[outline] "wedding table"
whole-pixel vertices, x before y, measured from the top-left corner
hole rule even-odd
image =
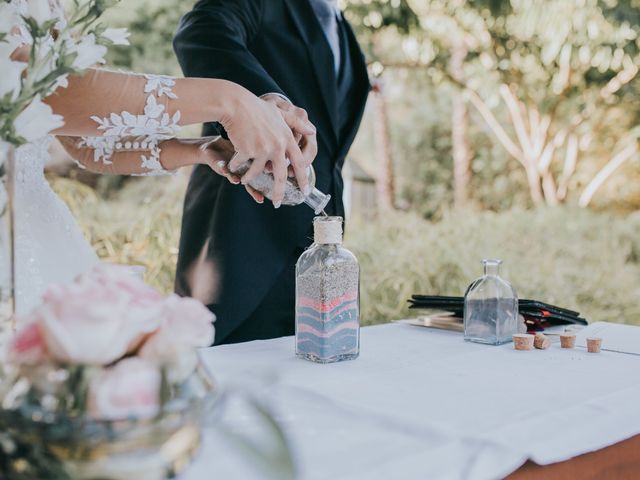
[[[216,347],[203,351],[202,358],[223,385],[241,387],[247,385],[272,407],[289,438],[301,479],[487,479],[507,477],[529,460],[541,465],[553,464],[627,440],[627,445],[637,450],[640,431],[640,356],[604,351],[595,355],[580,348],[565,350],[554,343],[549,350],[515,351],[511,344],[498,347],[464,343],[460,334],[398,324],[362,328],[360,358],[354,361],[322,366],[295,358],[293,337]],[[219,434],[207,433],[202,451],[195,463],[184,475],[184,480],[219,479],[258,479],[264,476]],[[229,406],[224,419],[240,431],[259,431],[254,418],[243,405]],[[524,468],[522,478],[531,478],[532,469]]]

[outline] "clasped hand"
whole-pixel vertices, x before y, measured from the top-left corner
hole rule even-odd
[[[284,197],[286,182],[289,177],[295,177],[300,188],[305,193],[309,192],[308,177],[308,169],[317,154],[316,128],[309,120],[306,111],[293,105],[278,95],[269,94],[259,99],[247,92],[247,95],[239,95],[232,115],[220,122],[226,130],[232,146],[227,145],[221,140],[217,141],[214,149],[208,148],[202,150],[203,160],[199,163],[206,163],[217,173],[225,177],[233,184],[242,183],[255,200],[261,204],[264,200],[264,196],[250,187],[249,183],[264,171],[272,172],[274,179],[272,199],[275,208],[279,208]],[[249,160],[252,166],[241,176],[233,173]]]

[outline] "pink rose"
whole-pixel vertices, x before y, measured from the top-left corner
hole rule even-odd
[[[172,295],[164,301],[159,312],[160,326],[158,330],[149,337],[139,350],[140,357],[167,364],[169,368],[170,380],[178,382],[187,377],[195,368],[197,361],[194,349],[200,347],[208,347],[213,343],[215,332],[213,325],[215,317],[202,303],[191,298]]]
[[[151,362],[137,357],[130,357],[119,362],[112,367],[102,371],[91,382],[89,388],[89,400],[88,409],[89,415],[98,420],[123,420],[129,418],[137,418],[142,419],[154,417],[159,412],[161,375],[158,367]]]
[[[32,321],[20,330],[12,340],[9,346],[8,355],[8,362],[18,365],[35,365],[41,363],[46,360],[47,356],[46,344],[39,325],[36,321]]]
[[[163,301],[165,297],[156,290],[145,283],[142,277],[134,267],[129,266],[103,263],[93,268],[89,273],[85,275],[100,283],[112,285],[115,288],[129,292],[136,301],[145,304],[149,302],[154,302]]]
[[[174,347],[191,349],[210,346],[213,342],[215,331],[213,325],[215,317],[201,302],[188,297],[181,297],[175,294],[164,300],[158,312],[160,324],[159,328],[154,334],[150,336],[141,348],[140,353],[143,357],[145,352],[155,351],[160,353]]]
[[[131,274],[126,267],[102,265],[82,276],[70,284],[53,286],[43,295],[43,304],[35,310],[48,352],[52,359],[60,362],[95,365],[107,365],[121,358],[138,347],[147,335],[155,331],[160,324],[157,311],[163,301],[162,295]]]

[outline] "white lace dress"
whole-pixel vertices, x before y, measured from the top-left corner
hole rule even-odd
[[[44,167],[49,157],[48,148],[53,138],[47,137],[39,141],[21,147],[16,151],[15,190],[15,247],[16,269],[16,309],[18,314],[27,313],[38,304],[41,296],[48,284],[71,281],[74,277],[98,263],[98,258],[91,246],[84,236],[67,206],[52,190],[44,174]]]
[[[81,231],[74,217],[66,205],[52,190],[44,174],[44,168],[49,156],[48,149],[53,137],[46,137],[41,140],[18,148],[16,153],[15,202],[16,309],[19,316],[27,313],[40,302],[41,296],[50,284],[70,281],[79,274],[86,271],[99,262],[97,255]],[[94,152],[89,161],[110,165],[118,154],[124,152],[138,152],[139,169],[142,175],[168,174],[160,162],[161,142],[176,135],[180,116],[179,111],[170,116],[158,102],[164,96],[172,99],[176,98],[172,91],[174,80],[170,78],[146,75],[145,89],[140,95],[148,95],[144,113],[134,114],[125,111],[112,113],[108,118],[92,117],[104,136],[78,139],[77,144]]]

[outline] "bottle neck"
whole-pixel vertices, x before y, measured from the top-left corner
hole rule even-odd
[[[500,260],[483,260],[484,270],[484,276],[499,276],[500,272],[500,268],[501,262]]]
[[[314,221],[314,242],[320,246],[336,246],[342,244],[343,239],[342,230],[342,217],[317,217]]]
[[[342,244],[342,242],[336,243],[321,243],[315,242],[316,245],[321,248],[332,249],[334,249],[341,246]]]
[[[306,204],[311,208],[312,208],[315,214],[318,215],[323,212],[329,202],[332,196],[325,194],[316,188],[314,187],[309,195],[305,197],[304,202]]]

